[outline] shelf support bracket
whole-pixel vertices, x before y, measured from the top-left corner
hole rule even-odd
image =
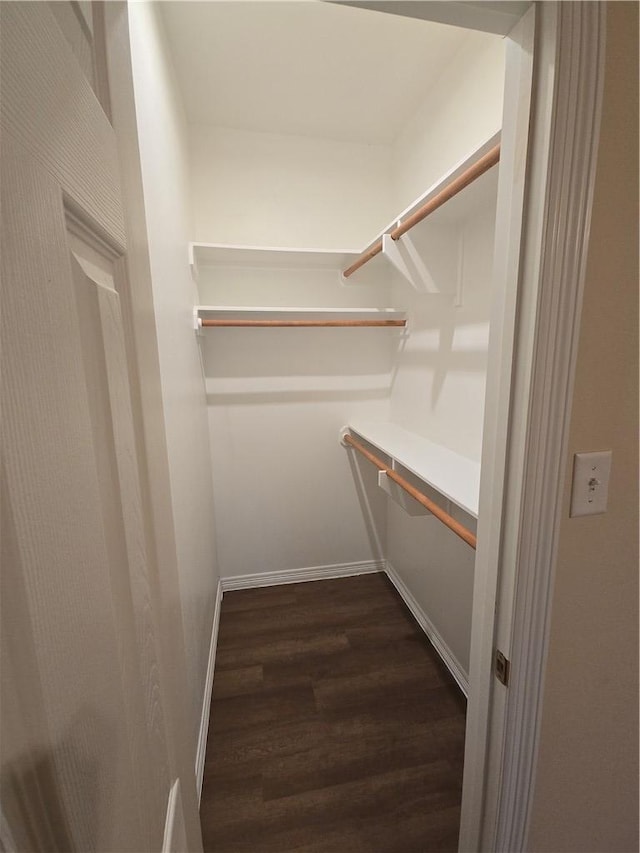
[[[340,443],[343,447],[348,448],[349,446],[344,438],[348,435],[350,435],[350,428],[347,424],[341,428],[339,435],[339,439]]]
[[[405,234],[397,240],[393,239],[390,234],[384,234],[382,238],[383,244],[383,254],[388,260],[413,287],[418,293],[439,293],[433,282],[433,280],[409,235]]]

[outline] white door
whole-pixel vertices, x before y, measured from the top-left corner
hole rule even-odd
[[[9,850],[150,851],[162,849],[167,803],[177,784],[171,775],[161,691],[157,628],[151,594],[129,380],[130,363],[125,344],[120,295],[126,284],[127,254],[115,139],[109,118],[98,9],[87,3],[0,3],[2,82],[2,729],[1,749],[2,845]]]

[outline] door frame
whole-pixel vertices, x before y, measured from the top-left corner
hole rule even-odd
[[[485,564],[474,589],[469,699],[460,842],[460,850],[524,850],[535,777],[545,667],[567,445],[595,171],[604,73],[605,4],[601,3],[537,3],[525,11],[511,31],[510,38],[520,49],[519,67],[524,79],[529,62],[532,108],[526,162],[510,164],[524,176],[519,191],[504,199],[503,212],[511,226],[510,239],[497,240],[496,249],[509,272],[518,276],[517,299],[503,308],[506,331],[511,310],[512,346],[495,349],[499,362],[495,388],[488,381],[487,392],[504,415],[504,429],[483,452],[482,469],[492,471],[492,479],[482,478],[477,565]],[[160,503],[153,506],[156,543],[163,543],[163,519],[169,518],[163,436],[157,433],[158,389],[143,389],[141,393],[149,480],[162,487]],[[132,311],[133,339],[148,343],[137,351],[140,375],[158,375],[149,288],[144,286]],[[132,95],[128,70],[117,89],[130,148],[125,162],[134,162],[134,186],[139,180]],[[158,547],[159,568],[170,599],[175,592],[175,549]],[[492,675],[496,641],[511,661],[511,684],[505,689]],[[128,201],[131,226],[142,236],[144,223],[136,186]],[[440,14],[452,14],[450,22],[463,26],[466,3],[435,4]],[[185,751],[184,721],[178,713],[174,760],[182,765]],[[429,18],[429,2],[397,13]],[[142,251],[137,270],[148,285],[147,259]],[[187,824],[196,817],[191,790],[186,807]],[[116,8],[125,4],[107,4],[111,26],[116,24]],[[495,31],[487,3],[487,25],[474,28]],[[175,601],[165,601],[163,608],[168,619]],[[177,664],[181,652],[165,650]],[[380,9],[380,3],[353,3]]]
[[[487,396],[506,414],[504,436],[491,437],[483,449],[482,470],[493,474],[482,481],[471,643],[470,684],[460,840],[460,850],[520,851],[525,849],[534,790],[551,610],[580,323],[602,103],[606,25],[605,3],[537,3],[511,31],[520,43],[526,63],[527,16],[536,14],[531,114],[521,235],[496,236],[496,268],[507,262],[508,243],[515,239],[520,257],[512,352],[503,352],[499,367],[487,384]],[[505,687],[494,677],[493,662],[497,647],[511,660],[510,686]],[[516,206],[504,212],[518,218]]]

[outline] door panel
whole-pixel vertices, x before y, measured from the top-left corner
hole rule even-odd
[[[68,43],[82,70],[85,79],[95,88],[94,60],[93,29],[93,11],[91,2],[85,2],[81,3],[76,0],[53,0],[48,5]]]
[[[2,51],[0,55],[0,74],[2,81],[0,116],[3,128],[9,129],[18,143],[52,174],[68,198],[77,204],[95,224],[97,232],[106,234],[111,244],[124,248],[125,236],[117,153],[114,132],[90,84],[82,75],[80,66],[51,13],[48,4],[37,2],[0,3],[0,18],[2,25]]]
[[[116,511],[106,504],[99,462],[106,435],[94,432],[85,377],[86,353],[80,333],[60,191],[51,178],[24,154],[16,156],[13,141],[3,132],[3,362],[4,462],[9,508],[13,515],[19,572],[24,584],[27,623],[16,629],[33,635],[34,662],[49,735],[38,747],[38,766],[47,766],[74,844],[72,849],[143,850],[129,744],[127,707],[120,668],[118,602],[112,595],[111,573],[105,516]],[[10,606],[13,590],[8,588],[3,610]],[[126,572],[126,562],[119,561],[119,571]]]
[[[161,693],[158,635],[150,585],[145,531],[150,527],[143,513],[120,295],[126,286],[126,253],[115,140],[110,124],[48,4],[42,3],[0,4],[2,23],[2,410],[3,414],[2,609],[2,842],[23,850],[150,851],[162,848],[166,806],[172,784]]]
[[[71,217],[67,213],[70,253],[69,257],[75,296],[87,395],[93,432],[106,542],[110,560],[112,593],[123,613],[118,637],[125,695],[130,711],[132,760],[140,775],[138,783],[147,800],[145,814],[160,814],[170,774],[166,759],[165,724],[160,695],[159,668],[154,639],[157,629],[151,601],[137,459],[120,302],[117,287],[123,260],[79,222],[77,214]]]

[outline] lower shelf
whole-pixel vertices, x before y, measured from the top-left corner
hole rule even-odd
[[[348,424],[348,429],[375,447],[392,460],[392,467],[401,466],[474,518],[478,517],[480,473],[480,464],[431,441],[390,422],[374,421],[353,421]]]
[[[281,307],[197,306],[194,319],[196,328],[221,327],[390,327],[406,327],[406,317],[404,312],[393,309],[377,309],[355,308],[341,309],[319,308]]]

